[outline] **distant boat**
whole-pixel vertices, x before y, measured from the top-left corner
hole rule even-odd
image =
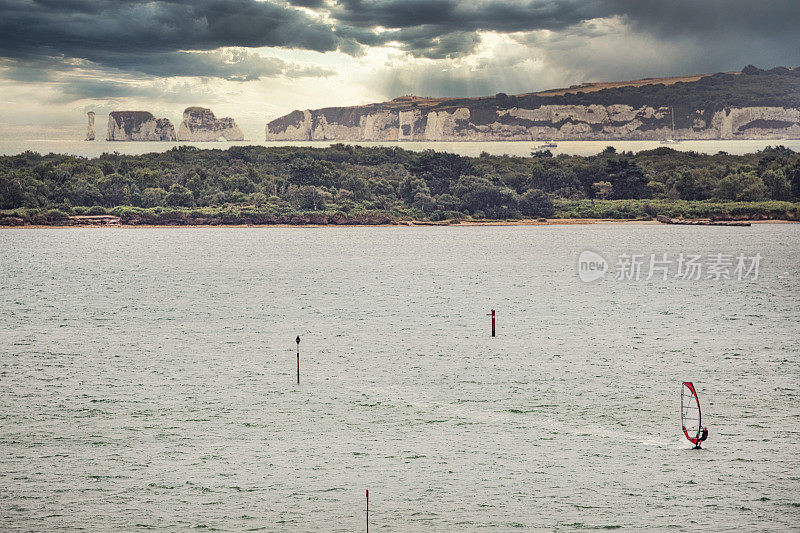
[[[675,135],[674,112],[674,108],[670,107],[671,112],[672,124],[672,138],[662,139],[659,144],[676,144],[680,142],[680,140],[675,139]]]
[[[555,142],[551,140],[545,140],[544,142],[536,147],[536,149],[542,149],[557,148],[558,144]]]

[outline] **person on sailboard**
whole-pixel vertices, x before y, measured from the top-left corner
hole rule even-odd
[[[705,441],[707,439],[708,435],[708,431],[707,427],[703,426],[700,430],[699,428],[696,438],[695,446],[697,450],[701,447],[701,443]]]

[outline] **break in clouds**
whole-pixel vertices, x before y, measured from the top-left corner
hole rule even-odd
[[[734,70],[750,63],[763,67],[800,64],[795,25],[800,18],[799,2],[727,0],[692,1],[616,0],[291,0],[287,1],[227,0],[122,1],[112,0],[6,0],[0,3],[0,83],[18,100],[34,94],[54,104],[95,100],[124,102],[126,98],[170,101],[187,78],[204,79],[204,92],[223,100],[226,94],[263,98],[278,113],[301,107],[365,103],[356,99],[384,99],[407,93],[442,96],[473,96],[500,92],[525,92],[589,81]]]

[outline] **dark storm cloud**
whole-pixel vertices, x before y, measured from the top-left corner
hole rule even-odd
[[[236,49],[231,51],[195,52],[160,52],[149,54],[144,57],[118,54],[108,55],[98,53],[105,63],[113,63],[115,67],[104,70],[105,75],[114,73],[131,75],[142,74],[159,77],[185,76],[206,77],[216,77],[232,81],[247,81],[255,79],[282,76],[289,78],[314,77],[326,77],[335,74],[334,70],[316,66],[308,67],[299,65],[276,58],[266,57],[244,50]],[[65,75],[79,70],[92,71],[92,64],[87,61],[65,62],[55,58],[42,58],[33,60],[18,60],[0,59],[0,74],[4,79],[25,82],[55,82]]]
[[[288,4],[300,7],[313,8],[321,8],[326,6],[325,0],[288,0]]]
[[[469,31],[482,30],[504,32],[517,32],[544,29],[556,31],[594,18],[616,16],[624,17],[635,23],[638,28],[649,33],[668,35],[728,32],[758,33],[767,37],[776,31],[796,33],[800,12],[800,2],[793,0],[671,0],[667,2],[662,0],[339,0],[330,9],[330,15],[341,24],[369,28],[379,26],[394,29],[432,25],[453,31]]]
[[[612,13],[623,15],[641,31],[664,37],[688,35],[701,37],[705,35],[712,36],[729,35],[759,36],[769,39],[781,34],[791,34],[796,37],[800,20],[800,2],[793,0],[707,0],[700,2],[693,0],[671,0],[667,2],[656,0],[606,0],[607,9]]]
[[[474,53],[482,31],[522,34],[545,29],[562,36],[578,35],[590,21],[614,17],[635,32],[665,42],[692,42],[697,54],[720,68],[754,62],[764,65],[799,62],[796,25],[800,17],[800,1],[776,0],[705,0],[525,0],[276,0],[272,2],[253,0],[0,0],[0,57],[31,61],[53,58],[87,60],[106,68],[166,77],[197,75],[243,80],[301,71],[281,65],[278,59],[252,56],[231,60],[211,54],[197,54],[229,47],[275,47],[322,52],[337,50],[358,57],[368,47],[389,44],[413,56],[435,59],[454,58]],[[625,62],[625,54],[617,52],[616,59]],[[322,16],[309,14],[309,8]]]
[[[440,59],[456,57],[471,53],[480,42],[480,38],[477,32],[457,31],[446,32],[435,26],[426,26],[418,28],[410,28],[384,34],[387,41],[400,43],[402,49],[417,57],[423,57],[431,59]]]
[[[144,58],[127,55],[116,55],[102,62],[114,64],[115,68],[130,72],[138,72],[160,77],[183,76],[217,77],[231,81],[248,81],[256,79],[283,76],[293,78],[313,76],[327,76],[334,74],[332,70],[318,67],[306,68],[275,58],[262,56],[242,49],[228,52],[167,52],[150,54]]]
[[[706,0],[702,2],[691,0],[672,0],[668,2],[653,0],[605,0],[609,10],[622,16],[632,29],[643,34],[650,35],[667,43],[691,43],[694,51],[684,57],[683,64],[689,70],[700,72],[720,70],[739,69],[749,63],[764,67],[781,65],[795,66],[800,64],[800,40],[798,36],[798,23],[800,19],[800,0]]]
[[[423,25],[419,26],[384,31],[377,33],[361,28],[349,26],[341,26],[336,33],[341,37],[340,51],[356,56],[360,55],[363,46],[381,46],[389,44],[397,45],[402,50],[416,57],[423,57],[433,59],[441,59],[461,56],[472,52],[481,39],[476,31],[455,31],[435,25]]]
[[[330,16],[337,21],[340,35],[352,37],[356,42],[367,45],[382,44],[394,42],[399,43],[401,49],[415,56],[436,59],[466,55],[472,52],[480,41],[477,30],[505,33],[543,29],[558,30],[604,14],[605,10],[598,7],[598,3],[585,0],[528,0],[524,1],[502,0],[489,2],[448,0],[341,0],[330,9]],[[376,34],[372,31],[368,38],[360,37],[353,29],[369,29],[379,27],[389,30]]]
[[[329,10],[330,17],[336,21],[341,33],[344,27],[367,29],[379,26],[390,30],[373,37],[382,42],[397,41],[401,48],[417,56],[434,57],[451,57],[472,52],[475,44],[463,37],[477,31],[493,31],[501,33],[526,32],[545,29],[556,32],[575,33],[581,25],[594,19],[617,17],[637,32],[667,41],[690,39],[697,44],[698,55],[711,53],[714,61],[721,59],[736,60],[737,65],[746,60],[740,56],[742,52],[756,60],[778,62],[800,61],[796,26],[800,18],[800,1],[792,0],[672,0],[668,2],[661,0],[360,0],[339,0]],[[443,40],[451,41],[446,54],[437,43]],[[356,42],[371,44],[355,36]],[[736,42],[752,48],[737,47]]]
[[[590,0],[529,0],[525,1],[503,0],[491,1],[427,0],[341,0],[331,9],[331,15],[341,23],[361,27],[407,28],[428,25],[432,25],[453,31],[492,30],[502,32],[527,31],[538,29],[559,29],[605,13],[602,3]]]
[[[215,50],[221,47],[255,47],[270,46],[312,50],[322,52],[335,50],[339,39],[330,25],[321,22],[299,10],[276,4],[251,0],[182,0],[156,2],[135,0],[124,2],[105,0],[8,0],[0,3],[0,56],[17,59],[33,59],[49,57],[83,58],[105,67],[124,68],[131,65],[138,71],[146,63],[166,59],[160,75],[186,75],[187,68],[167,54],[183,51]],[[190,58],[201,67],[202,75],[232,76],[230,68],[224,64],[219,64],[220,74],[213,73],[213,64],[201,61],[199,56]],[[270,70],[265,64],[252,60],[250,77],[258,77],[258,73]],[[169,72],[169,65],[175,66],[176,73]]]

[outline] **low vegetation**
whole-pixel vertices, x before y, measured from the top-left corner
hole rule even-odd
[[[70,224],[90,220],[75,217],[110,215],[127,224],[380,224],[408,220],[431,221],[540,218],[589,218],[648,219],[660,214],[675,217],[729,219],[800,219],[800,154],[780,146],[741,156],[676,151],[667,147],[636,153],[618,153],[611,147],[592,157],[553,155],[545,150],[527,157],[493,156],[468,157],[434,151],[414,152],[397,147],[363,147],[337,144],[327,148],[242,146],[223,150],[202,150],[186,146],[159,153],[131,156],[114,153],[91,159],[57,154],[42,155],[30,152],[0,158],[0,225],[45,224]]]

